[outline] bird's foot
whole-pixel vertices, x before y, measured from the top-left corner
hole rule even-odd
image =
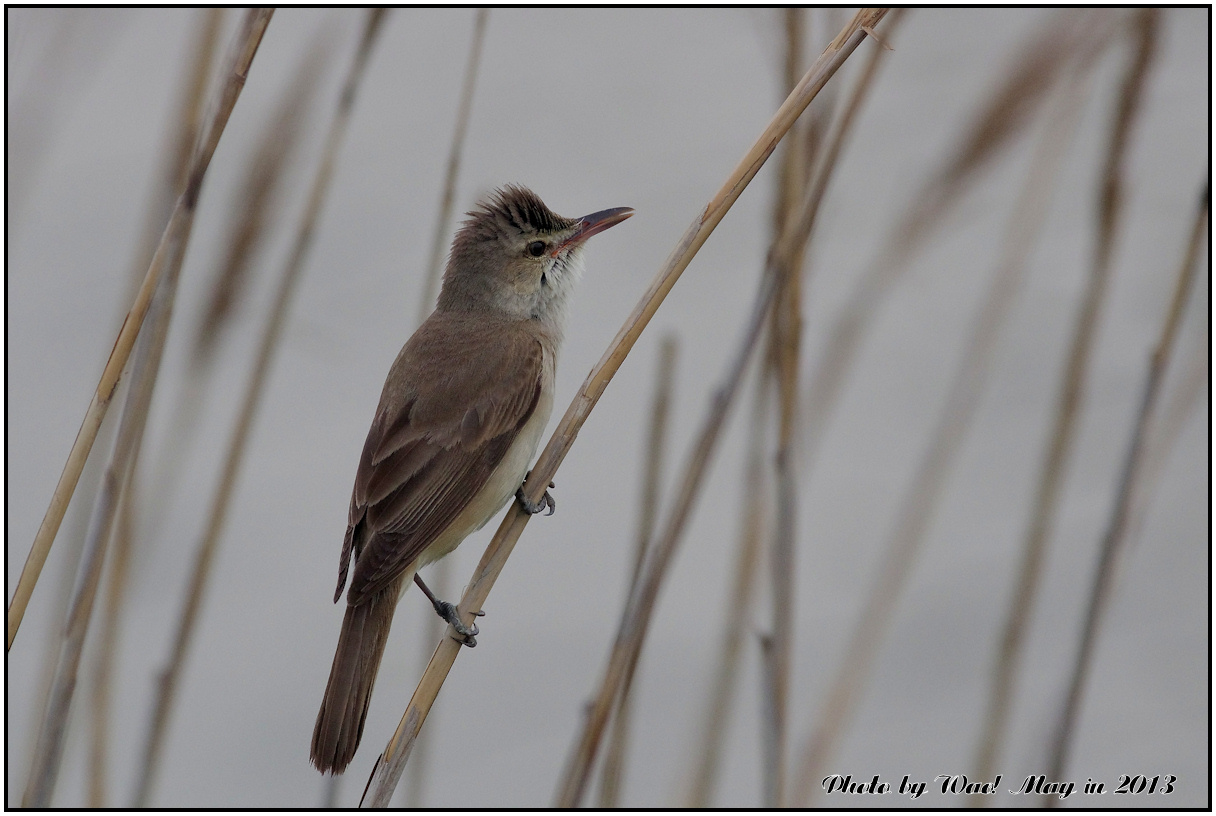
[[[468,647],[475,647],[477,644],[475,635],[479,634],[479,629],[475,623],[470,627],[465,626],[460,619],[456,605],[445,601],[436,600],[433,605],[436,612],[443,620],[453,627],[456,632],[460,636],[459,640]],[[485,615],[484,611],[479,611],[474,614],[479,617]]]
[[[525,496],[523,486],[517,490],[516,497],[522,508],[531,515],[535,515],[541,512],[547,508],[549,512],[545,515],[554,515],[556,504],[555,500],[547,489],[542,496],[539,502],[533,503]],[[548,488],[555,488],[555,484],[551,481]]]

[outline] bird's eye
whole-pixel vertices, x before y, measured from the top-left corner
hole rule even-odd
[[[537,240],[532,242],[527,245],[526,250],[530,256],[537,258],[543,255],[546,249],[546,244],[542,241]]]

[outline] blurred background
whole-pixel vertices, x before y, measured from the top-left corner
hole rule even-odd
[[[993,667],[1011,600],[1097,236],[1096,202],[1114,115],[1136,40],[1128,11],[1085,24],[1111,30],[1085,70],[1060,67],[1021,124],[972,174],[873,310],[812,457],[794,444],[797,508],[786,772],[791,789],[869,594],[891,557],[887,543],[937,427],[1040,147],[1066,131],[1019,285],[915,555],[908,563],[870,672],[852,684],[855,704],[821,772],[930,782],[920,800],[883,796],[880,807],[968,805],[932,787],[937,774],[975,774]],[[394,10],[375,41],[241,467],[149,802],[162,807],[302,807],[355,805],[435,643],[429,606],[417,591],[402,597],[358,756],[334,792],[308,763],[308,747],[343,613],[331,600],[355,467],[389,365],[417,323],[476,11]],[[462,652],[426,725],[423,788],[408,768],[395,802],[441,807],[547,807],[611,648],[632,571],[643,462],[661,337],[678,339],[659,519],[742,335],[771,238],[779,153],[757,176],[684,274],[587,421],[556,479],[557,515],[532,520],[486,605],[478,648]],[[635,217],[591,242],[559,369],[553,426],[684,230],[716,192],[785,96],[786,15],[775,10],[494,10],[489,14],[454,200],[458,214],[502,183],[525,183],[563,216],[631,205]],[[367,11],[284,9],[273,17],[205,180],[139,463],[130,566],[115,647],[104,769],[97,775],[91,701],[104,589],[87,642],[54,804],[128,806],[134,791],[159,670],[164,667],[236,414]],[[7,592],[9,599],[142,270],[141,246],[207,13],[195,10],[7,9]],[[996,770],[1006,791],[1046,765],[1147,374],[1209,170],[1209,10],[1163,10],[1123,163],[1123,206],[1038,589]],[[1149,438],[1146,471],[1096,644],[1065,779],[1116,786],[1120,775],[1175,775],[1172,794],[1101,798],[1100,807],[1209,805],[1209,261],[1205,240]],[[910,11],[886,37],[891,45],[845,145],[806,254],[798,393],[803,397],[839,314],[934,175],[955,160],[983,109],[1062,16],[1032,9]],[[632,725],[618,802],[630,807],[686,805],[722,641],[747,496],[765,487],[745,475],[758,366],[753,362],[662,592],[633,686]],[[8,805],[21,803],[63,607],[120,404],[116,399],[7,660]],[[745,808],[765,803],[760,637],[773,629],[767,556],[760,552],[710,804]],[[284,163],[224,329],[215,331],[207,376],[189,392],[196,339],[243,214],[249,179],[270,162],[259,146],[294,92],[300,109],[274,132]],[[816,8],[801,16],[803,71],[850,15]],[[444,597],[457,597],[494,530],[489,524],[451,556]],[[876,42],[864,41],[805,117],[848,93]],[[222,64],[242,14],[230,9],[219,24],[216,65]],[[1075,124],[1060,128],[1051,111],[1075,110]],[[991,805],[1042,804],[1001,793]],[[775,420],[761,436],[771,461]],[[1095,806],[1075,793],[1063,805]]]

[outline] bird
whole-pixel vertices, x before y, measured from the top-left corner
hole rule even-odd
[[[571,292],[582,272],[585,240],[633,215],[633,209],[621,206],[577,218],[560,217],[524,186],[506,185],[484,198],[470,211],[453,239],[436,308],[404,345],[390,369],[356,471],[334,600],[337,604],[351,573],[341,632],[311,743],[310,760],[321,773],[341,774],[351,762],[361,740],[371,695],[398,600],[413,581],[467,646],[476,645],[477,626],[464,627],[453,604],[437,599],[418,575],[419,569],[453,551],[465,537],[486,524],[513,496],[531,514],[556,507],[548,490],[536,504],[525,499],[521,487],[552,410],[557,356],[563,338]]]

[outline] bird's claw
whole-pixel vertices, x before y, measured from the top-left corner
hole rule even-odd
[[[547,489],[542,496],[539,502],[534,503],[527,498],[524,493],[524,487],[531,475],[531,470],[525,476],[524,484],[516,491],[516,497],[522,508],[530,515],[535,515],[541,512],[547,508],[549,512],[545,515],[551,515],[555,512],[556,504],[555,500]],[[551,480],[548,485],[549,488],[555,488],[555,483]]]
[[[539,502],[531,502],[524,494],[522,486],[516,493],[516,497],[523,509],[531,515],[535,515],[547,509],[546,515],[554,515],[556,504],[555,500],[546,489]]]
[[[461,641],[465,645],[471,648],[477,646],[476,637],[479,633],[479,629],[475,623],[470,627],[464,625],[460,619],[457,607],[453,604],[443,601],[436,601],[434,607],[439,616],[447,622],[456,632],[461,637],[456,639]],[[480,610],[473,614],[478,617],[486,615]]]

